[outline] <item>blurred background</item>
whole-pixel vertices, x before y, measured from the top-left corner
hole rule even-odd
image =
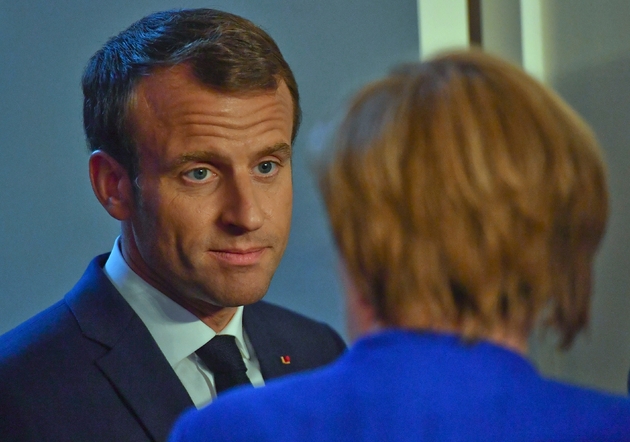
[[[608,232],[597,262],[591,328],[567,354],[556,353],[551,335],[531,340],[531,354],[541,370],[551,376],[615,392],[625,392],[630,358],[630,203],[627,197],[630,185],[630,35],[627,31],[630,7],[628,0],[373,0],[240,0],[192,1],[160,0],[0,0],[0,334],[60,299],[73,286],[94,256],[109,251],[120,229],[93,197],[87,173],[88,154],[82,129],[80,78],[87,60],[110,37],[148,13],[171,8],[212,7],[243,15],[266,29],[276,41],[297,76],[305,119],[295,145],[293,226],[289,246],[266,299],[327,322],[344,334],[342,289],[338,278],[336,256],[321,203],[309,169],[314,153],[325,140],[329,125],[348,98],[362,85],[385,74],[394,64],[420,59],[440,49],[475,43],[520,65],[558,92],[591,123],[604,147],[609,166],[612,212]]]

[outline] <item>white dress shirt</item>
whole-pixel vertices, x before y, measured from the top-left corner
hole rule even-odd
[[[105,274],[143,322],[187,391],[196,407],[200,408],[210,402],[216,397],[213,375],[194,352],[216,335],[214,331],[191,313],[152,286],[130,269],[122,255],[118,237],[104,268]],[[242,325],[243,308],[241,305],[223,330],[218,333],[235,336],[236,342],[247,368],[247,375],[254,386],[263,386],[264,382],[257,357]]]

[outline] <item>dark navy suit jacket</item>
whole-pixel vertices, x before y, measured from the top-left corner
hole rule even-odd
[[[92,262],[79,282],[61,301],[0,337],[0,441],[158,441],[165,440],[178,414],[194,404],[143,323],[101,271],[108,255],[101,255]],[[266,380],[287,374],[324,365],[335,359],[345,348],[343,341],[330,327],[263,301],[244,307],[243,318],[244,327],[258,357],[262,374]],[[290,364],[284,364],[280,356],[290,356]]]
[[[531,364],[520,355],[486,342],[467,345],[454,336],[390,330],[364,338],[335,362],[319,370],[272,381],[263,389],[238,389],[228,392],[204,409],[185,414],[175,427],[171,442],[230,441],[282,441],[286,442],[333,441],[339,442],[382,441],[630,441],[630,401],[626,398],[597,392],[542,378]]]

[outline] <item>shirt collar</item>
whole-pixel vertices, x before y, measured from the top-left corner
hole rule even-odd
[[[193,353],[217,334],[194,315],[145,281],[128,266],[120,251],[119,238],[117,238],[111,253],[104,267],[104,272],[119,292],[143,322],[171,366],[175,365]],[[246,360],[251,358],[245,342],[242,323],[243,306],[240,306],[224,329],[219,334],[235,335],[237,346]]]

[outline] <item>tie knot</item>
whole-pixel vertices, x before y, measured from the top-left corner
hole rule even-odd
[[[235,337],[230,335],[217,335],[203,346],[195,352],[213,374],[214,378],[215,389],[218,394],[237,385],[250,384],[250,381],[246,373],[247,369],[237,346]]]
[[[235,337],[230,335],[217,335],[197,351],[197,354],[206,365],[210,371],[215,373],[220,372],[230,372],[236,370],[246,370],[240,351],[237,346]]]

